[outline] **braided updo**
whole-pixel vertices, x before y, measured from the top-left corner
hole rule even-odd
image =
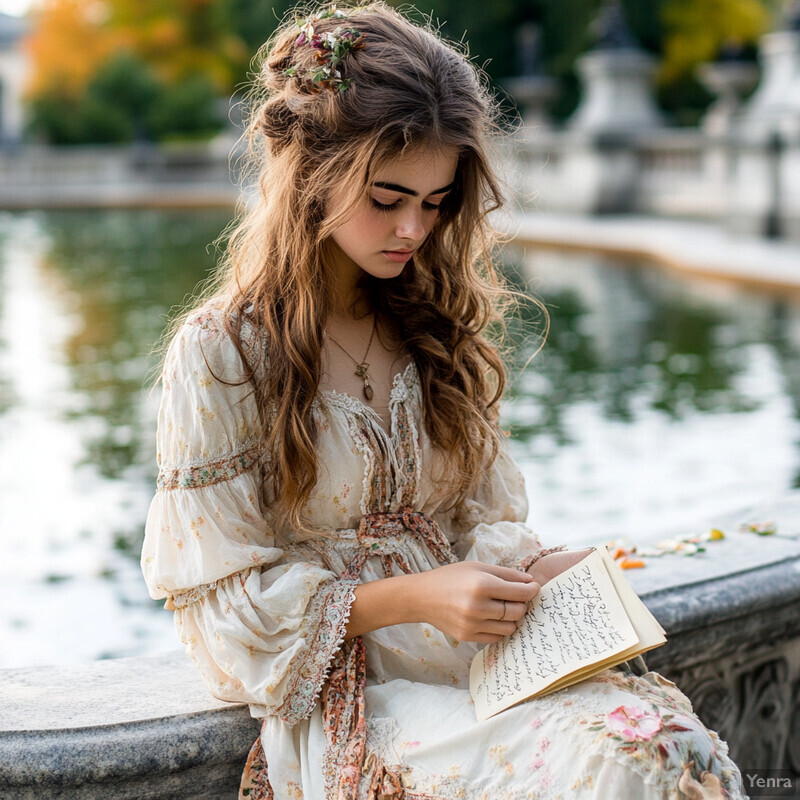
[[[336,9],[347,16],[310,17],[315,35],[332,35],[338,30],[354,29],[364,36],[363,48],[348,52],[338,67],[347,82],[347,91],[320,91],[310,77],[316,71],[319,51],[302,39],[297,21],[282,24],[261,52],[258,79],[263,97],[254,121],[275,149],[294,141],[310,151],[325,151],[328,145],[370,139],[387,132],[401,135],[403,143],[419,140],[442,145],[446,139],[455,138],[453,144],[464,146],[490,116],[491,104],[474,66],[455,48],[443,42],[433,31],[416,25],[381,1],[358,7],[340,7]]]

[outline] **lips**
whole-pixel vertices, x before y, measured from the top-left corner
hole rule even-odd
[[[390,260],[394,262],[401,263],[410,259],[413,254],[414,250],[399,250],[397,251],[383,251],[384,255]]]

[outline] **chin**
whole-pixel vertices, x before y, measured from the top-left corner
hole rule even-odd
[[[398,277],[403,272],[407,265],[408,261],[406,264],[396,264],[388,263],[380,268],[362,268],[362,270],[371,276],[377,279],[389,279]]]

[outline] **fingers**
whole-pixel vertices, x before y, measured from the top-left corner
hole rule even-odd
[[[473,641],[482,644],[488,644],[500,642],[503,640],[505,634],[479,633],[469,638],[469,641]]]
[[[531,579],[527,572],[511,568],[505,567],[479,562],[484,570],[488,573],[505,581],[525,584],[530,583]]]
[[[505,604],[504,615],[501,621],[510,621],[515,623],[523,617],[528,609],[527,603],[515,602],[510,602],[506,601]]]
[[[488,620],[495,621],[509,621],[516,622],[524,616],[527,610],[527,603],[498,600],[492,600],[486,608],[484,617]]]
[[[506,600],[509,604],[526,604],[540,593],[540,584],[533,580],[530,584],[506,584],[503,593],[498,595],[498,599]]]
[[[509,605],[513,604],[527,603],[540,592],[540,584],[533,580],[526,583],[514,583],[502,580],[494,580],[489,587],[489,593],[492,598],[499,601],[507,601]]]
[[[513,634],[517,629],[516,623],[512,621],[495,621],[487,620],[481,627],[480,634],[488,634],[500,637],[507,636]]]

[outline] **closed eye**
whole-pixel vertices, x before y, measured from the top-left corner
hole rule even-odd
[[[371,197],[371,201],[374,207],[382,211],[387,212],[396,209],[400,203],[399,199],[390,204],[381,203]],[[440,208],[440,204],[436,204],[428,203],[423,201],[422,205],[424,209],[433,210],[437,210]]]

